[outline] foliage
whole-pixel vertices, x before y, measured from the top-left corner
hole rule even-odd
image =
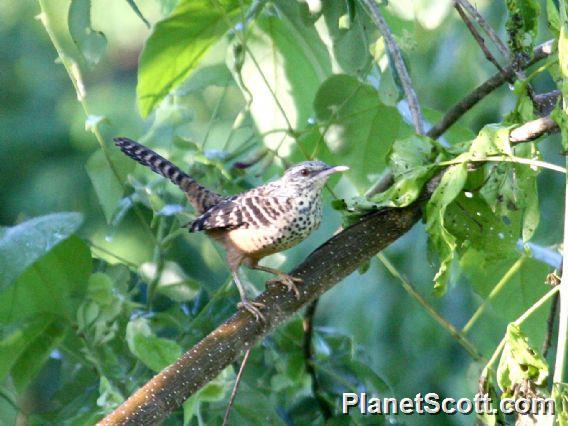
[[[424,203],[424,222],[385,252],[422,294],[427,305],[455,326],[466,324],[461,334],[487,360],[505,335],[498,368],[492,368],[485,384],[495,398],[513,394],[517,385],[529,381],[547,395],[549,362],[538,350],[546,332],[546,307],[530,311],[548,289],[543,283],[550,268],[531,253],[531,242],[548,247],[561,242],[562,178],[539,166],[560,161],[560,143],[554,137],[511,146],[508,133],[516,126],[537,117],[529,94],[560,88],[565,97],[567,68],[565,14],[553,1],[509,0],[502,6],[490,1],[480,11],[494,23],[505,23],[512,58],[500,58],[501,64],[530,54],[536,43],[558,37],[557,55],[517,76],[518,82],[481,103],[438,140],[414,132],[401,84],[381,36],[360,1],[130,0],[115,3],[101,0],[40,0],[38,4],[9,0],[0,39],[9,49],[0,56],[8,71],[0,74],[1,98],[9,106],[0,110],[0,127],[11,141],[0,148],[4,172],[0,182],[0,229],[0,417],[10,423],[92,424],[101,418],[235,311],[238,297],[217,247],[203,235],[188,235],[181,227],[195,216],[178,190],[163,179],[132,162],[110,144],[111,136],[130,135],[183,167],[200,182],[225,195],[240,192],[280,175],[288,164],[311,158],[351,167],[349,174],[328,184],[324,225],[307,243],[265,261],[286,271],[334,233],[341,221],[347,225],[373,210]],[[378,265],[373,262],[322,298],[317,311],[311,359],[307,358],[302,319],[293,318],[253,350],[232,414],[233,424],[330,424],[408,421],[404,418],[370,419],[353,412],[348,420],[339,413],[337,400],[344,391],[403,397],[433,391],[450,396],[472,396],[483,359],[470,359],[451,336]],[[429,124],[494,71],[447,1],[391,2],[380,6],[401,48]],[[167,424],[220,424],[239,365],[233,365],[187,400]],[[551,115],[561,126],[563,150],[568,139],[565,111],[559,107]],[[385,192],[373,193],[373,186],[390,172],[394,182]],[[244,276],[260,288],[266,276],[247,271]],[[439,183],[428,201],[423,196],[426,185]],[[557,401],[565,401],[565,384],[558,384]],[[514,321],[529,310],[521,329]],[[440,420],[452,424],[460,422],[450,415]],[[32,19],[37,13],[47,33]]]

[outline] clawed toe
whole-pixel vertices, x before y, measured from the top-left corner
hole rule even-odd
[[[299,284],[303,283],[303,279],[298,277],[294,277],[289,275],[283,275],[278,278],[272,279],[266,282],[268,286],[277,285],[284,285],[288,291],[292,291],[297,299],[301,298],[300,297],[300,292],[295,283]]]
[[[244,299],[237,304],[237,308],[241,309],[242,308],[249,312],[255,317],[256,321],[260,321],[265,322],[266,320],[264,316],[259,309],[263,309],[267,306],[261,302],[249,301],[248,299]]]

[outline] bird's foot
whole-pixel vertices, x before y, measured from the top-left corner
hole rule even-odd
[[[267,306],[265,304],[260,302],[250,301],[244,297],[237,305],[238,310],[242,308],[249,312],[255,317],[256,321],[260,321],[265,322],[266,320],[264,316],[259,309],[263,309]]]
[[[296,283],[300,284],[303,283],[303,279],[301,278],[282,273],[282,274],[278,275],[278,278],[271,279],[266,282],[267,286],[272,286],[278,284],[286,286],[287,290],[293,292],[296,298],[299,299],[300,297],[300,292],[296,284]]]

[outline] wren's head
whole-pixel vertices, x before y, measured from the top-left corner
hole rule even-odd
[[[330,175],[337,172],[342,172],[348,170],[349,168],[345,166],[338,166],[332,167],[321,161],[305,161],[289,168],[280,180],[281,184],[285,187],[290,188],[294,188],[297,192],[302,193],[306,191],[320,191],[323,187]]]

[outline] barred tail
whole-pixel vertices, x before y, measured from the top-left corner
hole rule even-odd
[[[175,165],[150,149],[128,138],[113,138],[115,144],[120,148],[123,153],[145,166],[149,167],[152,171],[165,177],[178,186],[183,190],[197,212],[200,213],[219,203],[223,198],[219,195],[207,189],[201,185]]]

